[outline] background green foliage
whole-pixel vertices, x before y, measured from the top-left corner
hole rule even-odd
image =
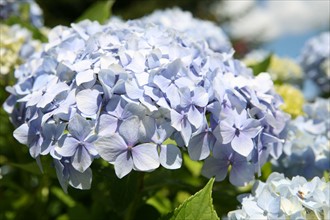
[[[203,18],[214,19],[209,12],[209,5],[217,0],[205,0],[201,1],[197,0],[140,0],[117,0],[114,4],[112,8],[113,14],[121,17],[124,19],[132,19],[137,18],[150,13],[156,9],[159,9],[173,7],[179,7],[184,10],[188,10],[192,12],[195,16]],[[77,20],[81,15],[81,14],[93,5],[103,1],[97,0],[60,0],[54,1],[36,0],[37,2],[43,10],[46,23],[45,22],[46,26],[52,27],[59,24],[68,25],[73,22]]]

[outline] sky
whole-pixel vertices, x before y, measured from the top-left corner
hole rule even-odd
[[[281,36],[278,38],[268,42],[263,46],[264,49],[273,52],[278,55],[283,57],[287,57],[296,58],[298,57],[300,53],[302,48],[307,40],[314,36],[315,36],[321,33],[323,31],[316,30],[312,30],[304,33],[293,35],[286,34],[286,35]]]
[[[231,1],[227,0],[214,7],[213,12],[216,16],[231,18],[231,22],[227,26],[230,35],[235,38],[242,38],[247,41],[252,41],[258,40],[265,43],[264,49],[270,50],[282,56],[296,57],[299,53],[305,42],[305,41],[323,31],[329,31],[330,27],[330,0],[233,0]]]

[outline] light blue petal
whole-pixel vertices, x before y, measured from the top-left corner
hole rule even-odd
[[[76,82],[78,86],[82,84],[83,83],[90,82],[94,80],[95,78],[95,76],[93,70],[90,69],[77,73],[76,78]]]
[[[90,133],[92,129],[92,127],[89,121],[88,122],[85,118],[78,114],[75,114],[70,120],[69,122],[68,129],[69,132],[72,136],[81,141],[85,140],[85,139]]]
[[[72,159],[72,166],[78,171],[82,173],[88,168],[89,168],[92,162],[93,158],[89,153],[85,147],[83,146],[79,146],[76,151]]]
[[[246,157],[252,152],[254,145],[254,144],[251,138],[246,136],[245,134],[241,132],[239,135],[234,137],[231,143],[233,150],[242,155]]]
[[[229,124],[225,121],[221,121],[220,124],[220,131],[222,139],[223,142],[221,143],[225,144],[230,143],[233,139],[235,135],[235,128],[231,127],[233,126]]]
[[[280,197],[270,194],[272,193],[267,189],[269,188],[265,187],[258,197],[257,202],[258,206],[262,208],[264,210],[273,214],[277,214],[281,212],[280,201]]]
[[[189,155],[192,160],[202,160],[208,157],[210,153],[210,149],[212,149],[215,141],[215,138],[212,136],[211,138],[210,134],[204,132],[192,137],[189,143],[188,147],[188,151]]]
[[[117,118],[122,118],[122,113],[123,115],[124,108],[127,104],[127,102],[119,96],[115,95],[116,96],[113,96],[106,106],[106,111],[111,115]]]
[[[202,87],[198,87],[194,89],[194,94],[192,100],[194,105],[201,107],[206,107],[206,106],[208,103],[209,99],[208,94],[204,88]]]
[[[98,152],[97,151],[92,143],[89,143],[85,142],[84,145],[89,154],[95,157],[96,156],[98,156]],[[98,138],[96,136],[92,138],[94,139],[94,140]]]
[[[251,164],[246,163],[248,162],[237,161],[239,162],[233,162],[231,171],[230,172],[230,177],[229,179],[232,184],[236,186],[245,186],[251,181],[254,179],[254,166]]]
[[[134,166],[134,169],[140,171],[151,171],[159,167],[160,164],[157,149],[155,144],[150,144],[146,143],[148,144],[141,144],[136,146],[132,148],[132,154]]]
[[[48,104],[54,100],[54,98],[62,92],[63,92],[69,89],[69,87],[66,83],[60,82],[58,83],[52,86],[52,87],[47,89],[47,92],[42,96],[40,100],[37,104],[36,106],[39,108],[43,108]]]
[[[176,146],[171,144],[167,145],[161,145],[159,159],[162,166],[168,169],[177,169],[181,167],[182,163],[182,157],[180,149]]]
[[[189,88],[187,87],[182,87],[184,88],[180,88],[180,95],[181,99],[180,104],[183,108],[188,107],[191,105],[192,105],[192,100]]]
[[[227,174],[228,170],[228,162],[229,161],[216,159],[212,157],[210,157],[205,160],[201,173],[204,176],[208,178],[215,177],[216,182],[217,181],[221,181],[224,180]]]
[[[129,173],[130,173],[133,168],[133,160],[131,156],[129,155],[128,151],[122,152],[124,153],[119,154],[115,161],[114,165],[115,169],[115,172],[118,178],[120,178],[120,179],[127,175]]]
[[[185,143],[185,146],[188,146],[192,133],[192,129],[190,123],[189,124],[188,120],[182,120],[181,125],[181,129],[182,127],[180,134],[181,132],[181,135]]]
[[[140,118],[142,118],[144,117],[146,113],[145,113],[146,111],[144,107],[138,104],[133,103],[129,103],[127,104],[126,104],[123,112],[121,117],[124,119],[128,118],[132,116],[136,116]]]
[[[165,76],[160,75],[156,75],[155,77],[154,75],[153,81],[159,88],[162,92],[166,92],[166,90],[169,86],[171,82],[171,80],[164,77]]]
[[[77,93],[76,97],[77,107],[82,113],[88,116],[92,116],[96,114],[98,111],[100,104],[101,100],[100,93],[98,90],[92,89],[86,89]]]
[[[166,89],[165,93],[170,102],[171,107],[174,108],[178,106],[179,104],[180,106],[180,94],[178,88],[173,84],[172,84]]]
[[[242,202],[243,209],[247,212],[248,216],[254,219],[262,219],[266,220],[267,218],[268,217],[263,215],[264,211],[259,207],[255,201],[253,201],[246,199],[248,200],[244,200],[243,204]]]
[[[181,126],[181,121],[183,120],[183,116],[174,110],[172,108],[170,111],[171,119],[171,123],[172,127],[174,127],[177,131],[181,131],[182,127]]]
[[[153,142],[158,143],[157,141],[158,141],[156,133],[157,128],[156,127],[156,123],[154,118],[147,116],[142,120],[141,126],[139,130],[140,142],[150,142],[150,140],[153,140]],[[154,138],[154,139],[151,138],[155,137]]]
[[[115,73],[111,70],[106,69],[102,69],[98,74],[98,78],[103,87],[110,91],[113,86],[114,86],[116,81],[116,77]]]
[[[143,94],[143,90],[139,88],[139,87],[135,81],[134,80],[130,80],[125,83],[125,90],[128,97],[134,100],[134,99],[138,99],[142,98]]]
[[[71,166],[70,168],[69,166],[70,171],[69,180],[69,184],[74,188],[86,190],[91,188],[92,176],[92,170],[89,168],[88,168],[82,173],[76,170]]]
[[[64,140],[63,145],[60,147],[57,146],[55,149],[58,154],[65,157],[69,157],[73,156],[76,151],[76,150],[79,145],[79,141],[75,138],[66,136]]]
[[[61,186],[64,192],[67,193],[68,184],[68,180],[65,177],[63,173],[64,167],[64,165],[59,161],[61,160],[57,160],[55,159],[53,160],[56,172],[57,178],[58,179]]]
[[[138,52],[134,52],[131,57],[132,58],[130,63],[124,68],[132,71],[136,73],[140,73],[144,71],[145,67],[145,62],[146,62],[145,58],[142,53]]]
[[[118,119],[110,115],[106,114],[101,114],[99,118],[99,122],[97,126],[97,132],[99,136],[110,136],[114,134],[117,128],[118,120]]]
[[[43,139],[41,135],[35,135],[31,141],[30,140],[28,144],[29,146],[29,151],[30,155],[34,158],[36,158],[40,155],[41,151],[41,146],[43,142]]]
[[[138,142],[139,136],[139,131],[141,122],[140,121],[138,117],[132,117],[128,119],[122,122],[122,123],[119,127],[119,134],[125,139],[128,146],[133,146]]]
[[[107,136],[99,137],[94,143],[95,148],[103,159],[111,163],[114,163],[119,154],[120,154],[127,151],[127,145],[123,138],[117,133],[116,133],[111,136]]]
[[[195,106],[191,106],[188,112],[188,119],[191,124],[195,126],[196,129],[198,129],[203,125],[204,119],[204,113],[199,112]]]
[[[24,99],[27,99],[26,104],[27,107],[34,106],[41,100],[42,96],[42,91],[40,90],[41,91],[36,91],[31,94],[24,97],[22,97],[24,98],[17,101],[21,102],[19,101],[24,101]]]
[[[25,123],[23,124],[17,128],[15,130],[13,134],[13,135],[17,141],[21,143],[22,144],[27,144],[29,139],[30,139],[29,136],[33,135],[33,136],[36,134],[29,134],[29,127],[27,123]]]

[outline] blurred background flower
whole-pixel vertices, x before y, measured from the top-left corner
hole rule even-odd
[[[228,213],[228,219],[232,220],[243,219],[310,219],[321,220],[330,218],[329,205],[329,197],[330,183],[325,181],[323,178],[315,177],[310,181],[300,176],[295,176],[290,179],[281,174],[274,172],[268,178],[266,182],[258,181],[254,184],[252,192],[253,193],[245,195],[243,194],[238,197],[241,203],[241,209],[236,210]]]
[[[1,41],[0,42],[0,54],[1,58],[0,63],[1,67],[0,68],[0,75],[6,75],[13,71],[19,65],[24,61],[29,58],[32,53],[41,49],[41,42],[32,38],[32,34],[29,30],[18,25],[9,26],[4,24],[0,24]]]

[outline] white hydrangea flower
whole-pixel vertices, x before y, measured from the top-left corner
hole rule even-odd
[[[27,59],[32,53],[41,48],[41,42],[32,39],[32,33],[18,25],[9,26],[4,24],[0,24],[1,41],[0,42],[0,57],[1,55],[0,64],[1,68],[0,69],[0,74],[5,75],[9,73],[15,68],[23,61]]]
[[[330,206],[329,205],[329,197],[330,183],[326,182],[324,178],[315,177],[311,181],[307,181],[304,177],[296,176],[291,179],[285,178],[284,175],[275,172],[270,175],[265,183],[259,181],[255,183],[252,193],[244,197],[241,202],[242,204],[242,208],[228,213],[228,220],[237,219],[284,219],[315,219],[319,220],[324,219],[328,219]]]

